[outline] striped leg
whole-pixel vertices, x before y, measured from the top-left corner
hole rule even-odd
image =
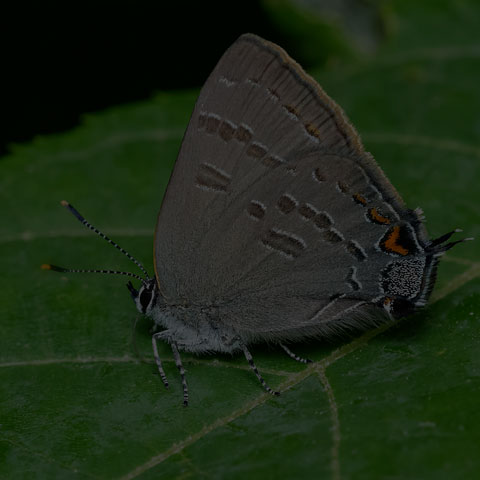
[[[164,371],[162,365],[158,352],[157,341],[157,339],[161,338],[163,332],[159,332],[152,335],[152,343],[155,361],[157,365],[161,379],[166,388],[168,388],[169,384]]]
[[[250,366],[254,372],[261,384],[267,392],[273,395],[279,395],[280,393],[271,389],[260,374],[257,368],[249,351],[245,345],[241,345],[244,354]]]
[[[172,341],[171,346],[173,352],[175,363],[180,372],[183,389],[183,405],[188,406],[189,395],[188,394],[188,388],[187,383],[185,377],[185,370],[181,361],[180,355],[176,343]]]
[[[312,363],[312,360],[305,358],[300,357],[295,354],[287,347],[284,344],[280,343],[280,345],[287,354],[292,358],[297,361],[305,364],[310,363]]]

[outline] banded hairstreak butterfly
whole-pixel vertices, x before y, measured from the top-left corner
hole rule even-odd
[[[182,380],[184,405],[188,405],[188,389],[179,351],[243,353],[264,389],[275,395],[257,370],[248,347],[255,342],[274,342],[296,361],[308,362],[294,354],[288,346],[311,337],[322,339],[345,331],[369,329],[389,319],[402,317],[425,305],[433,288],[439,256],[462,240],[447,242],[458,229],[432,240],[427,236],[421,209],[409,210],[371,155],[365,151],[358,135],[339,106],[278,46],[251,34],[242,35],[225,53],[203,86],[192,115],[158,216],[154,244],[155,277],[151,277],[138,261],[85,220],[72,205],[62,202],[79,220],[129,257],[140,269],[143,275],[107,270],[75,270],[44,264],[44,268],[64,272],[96,272],[128,275],[141,281],[139,291],[129,282],[127,286],[138,310],[152,319],[160,331],[152,335],[153,352],[163,384],[169,387],[156,346],[159,340],[169,343]]]

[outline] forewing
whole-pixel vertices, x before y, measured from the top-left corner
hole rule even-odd
[[[279,47],[252,35],[244,35],[238,39],[220,60],[201,91],[189,124],[158,218],[155,243],[156,274],[161,291],[168,302],[217,307],[236,324],[255,329],[273,317],[279,329],[294,325],[307,327],[322,318],[327,319],[366,301],[378,290],[378,272],[390,259],[377,247],[393,223],[398,223],[407,212],[400,198],[371,157],[364,152],[359,138],[341,110],[305,72]]]

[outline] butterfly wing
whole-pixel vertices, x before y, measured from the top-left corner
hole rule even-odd
[[[155,243],[155,268],[159,287],[167,302],[217,307],[221,320],[241,331],[272,332],[303,331],[365,305],[382,293],[378,275],[402,246],[392,232],[393,227],[412,215],[373,159],[364,149],[357,134],[341,110],[309,76],[280,47],[248,33],[240,37],[225,53],[203,87],[191,118],[158,218]],[[425,234],[419,221],[417,230],[407,232],[408,244],[423,241]]]

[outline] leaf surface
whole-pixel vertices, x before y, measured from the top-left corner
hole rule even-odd
[[[66,134],[39,138],[30,144],[18,146],[0,164],[2,286],[0,294],[0,478],[251,478],[390,478],[473,479],[479,470],[480,402],[480,258],[478,241],[460,245],[443,259],[430,307],[391,328],[382,328],[359,337],[332,344],[314,342],[297,347],[296,353],[316,360],[305,368],[269,346],[253,348],[254,359],[268,382],[283,392],[275,399],[263,392],[243,359],[224,356],[198,357],[184,355],[192,401],[188,410],[181,406],[181,385],[168,346],[159,347],[172,388],[164,390],[152,360],[148,321],[140,319],[134,336],[139,356],[132,345],[132,323],[136,315],[122,278],[81,275],[52,275],[38,267],[47,262],[71,267],[133,269],[129,261],[84,228],[57,204],[66,198],[93,223],[138,258],[152,272],[152,242],[155,219],[197,92],[161,93],[150,101],[111,109],[85,118],[84,125]],[[480,41],[478,33],[480,6],[475,1],[397,2],[391,3],[391,32],[374,58],[314,73],[327,92],[344,108],[370,150],[410,207],[423,207],[432,237],[461,226],[467,236],[480,236],[480,110]]]

